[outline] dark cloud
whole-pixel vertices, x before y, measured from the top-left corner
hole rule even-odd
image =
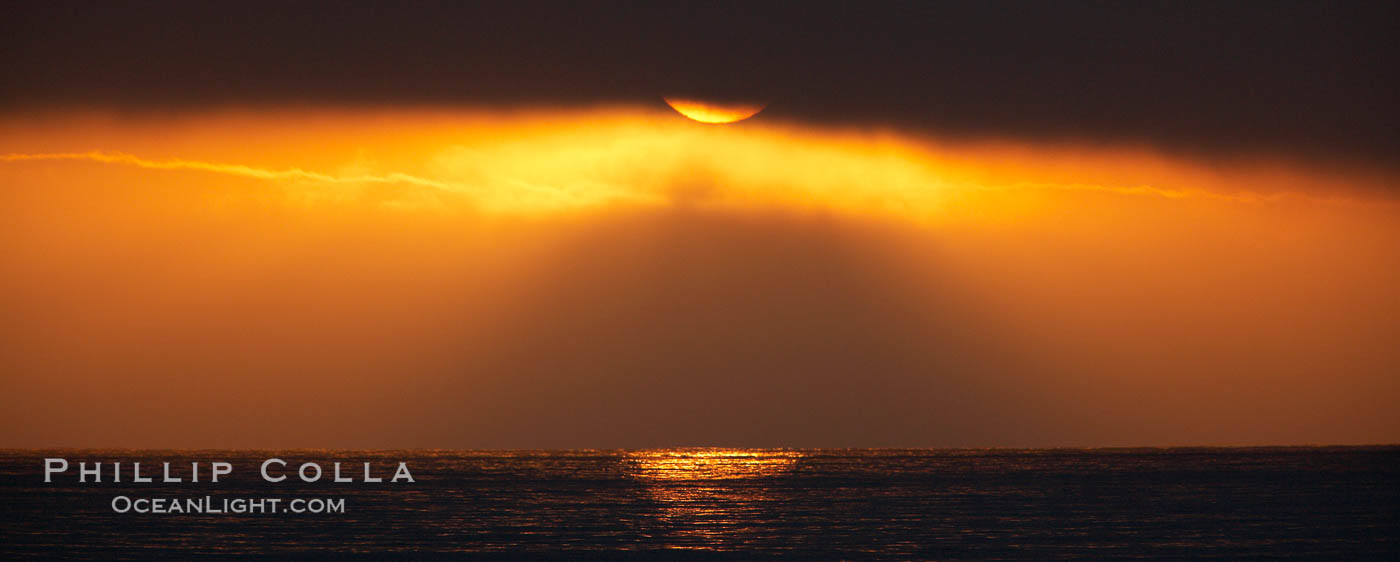
[[[1395,3],[1196,2],[912,3],[472,3],[456,5],[355,2],[317,3],[100,3],[24,2],[4,7],[4,79],[0,102],[13,109],[48,105],[94,104],[158,110],[213,104],[329,103],[567,105],[606,102],[657,103],[657,93],[681,90],[716,96],[762,96],[774,100],[768,117],[841,124],[882,125],[960,134],[1150,143],[1199,153],[1284,152],[1327,158],[1388,160],[1400,147]]]

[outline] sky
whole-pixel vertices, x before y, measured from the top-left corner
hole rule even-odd
[[[1292,3],[629,3],[452,5],[147,3],[92,5],[48,2],[7,4],[1,25],[0,144],[0,447],[398,447],[919,446],[1019,447],[1391,443],[1399,441],[1400,215],[1393,5]],[[665,95],[768,105],[754,117],[730,125],[697,124],[668,109]]]

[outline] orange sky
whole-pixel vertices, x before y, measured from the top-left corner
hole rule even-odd
[[[1324,169],[1268,159],[1201,163],[1134,147],[1043,146],[1004,138],[956,143],[883,131],[825,129],[758,118],[728,126],[702,126],[660,108],[495,111],[359,109],[206,113],[164,118],[82,114],[0,118],[0,307],[8,312],[0,323],[0,446],[309,447],[1007,446],[1358,443],[1400,441],[1400,350],[1400,213],[1393,175],[1377,171]]]

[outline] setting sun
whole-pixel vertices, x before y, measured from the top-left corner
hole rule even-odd
[[[679,113],[691,119],[702,123],[713,124],[726,124],[745,120],[757,114],[765,108],[765,104],[743,103],[722,103],[710,102],[687,98],[669,96],[664,98],[667,104]]]

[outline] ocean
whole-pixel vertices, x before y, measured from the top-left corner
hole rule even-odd
[[[0,452],[1,555],[12,557],[145,558],[206,554],[323,555],[366,554],[445,555],[472,553],[488,557],[756,558],[1041,559],[1091,557],[1393,559],[1400,555],[1400,446],[1348,447],[1104,449],[706,449],[531,451],[383,450],[11,450]],[[103,463],[102,482],[78,482],[79,462]],[[71,466],[46,478],[46,458],[62,458]],[[154,482],[133,484],[131,468],[137,461]],[[215,462],[229,463],[218,483],[207,481]],[[412,480],[389,481],[402,461]],[[331,482],[336,461],[350,482]],[[270,458],[269,477],[286,479],[270,483],[261,476],[262,464]],[[122,482],[112,482],[111,463],[120,463]],[[364,482],[364,462],[381,482]],[[166,461],[176,482],[161,482]],[[310,476],[323,472],[315,482],[302,482],[299,471]],[[191,464],[198,463],[200,482],[192,482]],[[286,509],[296,499],[302,500],[302,513]]]

